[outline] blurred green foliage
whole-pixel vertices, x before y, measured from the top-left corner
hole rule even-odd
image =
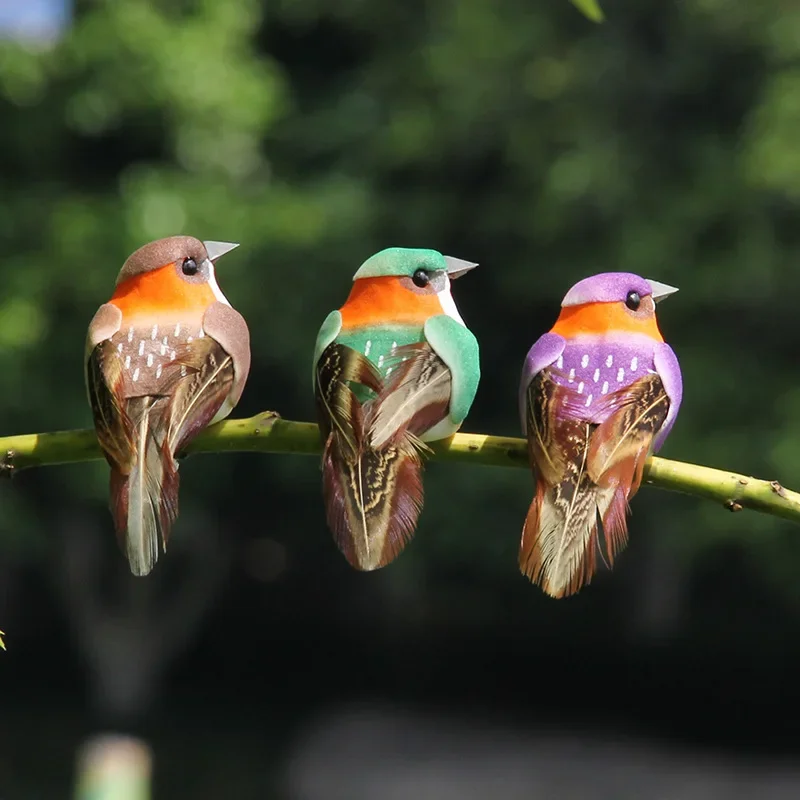
[[[308,368],[317,327],[330,309],[343,303],[355,268],[375,250],[392,245],[433,247],[482,263],[455,291],[463,314],[483,345],[484,381],[466,429],[517,434],[515,399],[519,369],[528,346],[553,323],[566,288],[589,273],[614,269],[636,271],[682,288],[660,311],[661,328],[680,356],[685,376],[684,408],[664,454],[800,485],[800,396],[797,372],[797,276],[800,190],[800,8],[781,0],[746,3],[729,0],[622,0],[606,4],[607,23],[591,26],[566,3],[483,0],[346,0],[332,5],[318,0],[179,0],[85,0],[77,5],[73,25],[57,43],[0,42],[0,244],[0,375],[0,418],[6,434],[89,425],[82,375],[83,339],[94,309],[109,296],[121,261],[144,241],[180,232],[243,243],[219,268],[227,297],[252,321],[254,373],[240,408],[243,415],[270,407],[290,418],[313,418]],[[401,583],[427,571],[516,580],[516,546],[531,484],[523,472],[434,466],[426,477],[427,500],[417,541],[394,569]],[[327,566],[337,558],[322,522],[318,466],[303,459],[216,457],[185,465],[183,507],[234,514],[238,524],[275,535],[302,561],[316,557]],[[700,502],[644,490],[634,503],[632,538],[650,536],[692,558],[734,536],[753,547],[753,568],[785,586],[800,540],[788,524],[755,514],[731,515]],[[101,465],[48,470],[1,488],[0,536],[17,554],[40,558],[58,532],[59,509],[90,503],[105,516],[106,469]],[[265,490],[281,508],[264,517],[259,500]],[[625,555],[616,570],[633,569],[634,557]]]
[[[605,18],[597,0],[571,0],[572,3],[578,8],[590,19],[596,22],[601,22]]]

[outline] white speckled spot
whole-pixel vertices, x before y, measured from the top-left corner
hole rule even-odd
[[[371,344],[372,344],[371,340],[367,340],[367,341],[365,345],[365,356],[368,356],[371,348]]]
[[[621,366],[618,370],[617,375],[617,382],[622,382],[624,377],[624,370]]]
[[[577,388],[577,392],[580,394],[582,394],[584,387],[584,382],[580,381]]]
[[[171,351],[170,360],[173,361],[174,361],[176,357],[176,351],[174,350]]]
[[[198,338],[203,338],[205,335],[204,329],[202,327],[199,331],[198,336]]]
[[[602,394],[606,394],[608,392],[609,386],[608,382],[606,381],[605,380],[602,386],[601,391]]]
[[[380,355],[378,359],[377,365],[378,367],[382,367],[384,360],[384,356],[382,355]]]
[[[563,355],[562,355],[558,357],[556,364],[557,368],[559,369],[563,368]]]
[[[592,394],[589,394],[587,397],[585,404],[586,407],[589,407],[592,401]]]
[[[181,368],[181,377],[185,377],[187,374],[187,369],[186,365],[182,365]]]
[[[153,361],[153,355],[152,353],[148,353],[146,362],[148,367],[152,367]]]
[[[637,357],[633,357],[631,363],[630,368],[632,372],[635,372],[638,368],[638,359]]]
[[[392,368],[390,367],[386,370],[385,377],[387,377],[388,379],[388,377],[392,371]]]
[[[162,365],[159,363],[157,366],[156,373],[156,377],[157,379],[161,377],[162,371]]]
[[[194,337],[190,336],[188,336],[186,340],[187,343],[191,343],[192,342]]]
[[[596,368],[593,375],[593,380],[594,382],[598,382],[600,375],[600,369]]]
[[[121,353],[123,349],[123,343],[119,343],[117,347],[118,352],[120,352]]]
[[[165,344],[162,344],[160,347],[160,353],[162,356],[166,354],[166,352],[167,348]]]
[[[568,379],[569,383],[570,383],[574,382],[575,374],[575,370],[576,369],[572,368],[570,370]]]
[[[178,337],[180,333],[181,329],[181,327],[180,323],[177,323],[174,330],[174,337]]]
[[[164,336],[162,340],[163,345],[165,345],[165,347],[168,343],[168,336]]]
[[[145,342],[143,339],[140,342],[138,350],[138,354],[141,356],[144,354]]]
[[[154,340],[157,338],[158,332],[158,325],[154,323],[151,333],[151,339]]]
[[[134,371],[132,376],[132,380],[135,382],[137,381],[140,373],[140,369],[137,367]]]
[[[581,365],[584,369],[588,366],[589,362],[589,358],[588,354],[584,354],[582,357],[581,361]]]
[[[605,363],[607,367],[611,367],[613,363],[613,355],[609,354],[606,359]]]
[[[130,328],[129,329],[127,339],[129,343],[132,342],[134,336],[134,332],[132,327]]]
[[[131,358],[129,354],[125,359],[125,364],[124,362],[125,369],[129,369],[130,368]]]
[[[394,351],[397,349],[397,342],[395,341],[392,342],[391,350]]]

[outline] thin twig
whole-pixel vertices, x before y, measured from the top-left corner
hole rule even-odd
[[[746,508],[770,514],[800,523],[800,494],[786,489],[776,481],[763,480],[723,470],[651,456],[646,465],[644,481],[650,486],[708,499],[731,511]],[[187,454],[230,452],[252,452],[317,455],[322,451],[317,424],[284,420],[272,412],[265,412],[248,419],[226,420],[201,433],[187,449]],[[88,461],[103,458],[94,431],[78,430],[4,437],[0,439],[0,474],[12,475],[27,468]],[[460,433],[449,439],[433,445],[433,459],[490,466],[528,467],[527,445],[523,439],[480,434]]]

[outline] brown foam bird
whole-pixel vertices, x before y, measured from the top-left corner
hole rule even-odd
[[[173,523],[177,519],[179,482],[177,456],[201,430],[229,415],[239,400],[250,369],[249,330],[243,317],[231,307],[216,282],[214,266],[217,259],[238,245],[221,242],[203,242],[190,236],[176,236],[149,243],[132,254],[121,268],[112,298],[98,309],[90,325],[86,346],[86,376],[88,393],[99,443],[111,468],[110,506],[119,542],[135,576],[147,575],[156,563],[160,547],[165,549]]]

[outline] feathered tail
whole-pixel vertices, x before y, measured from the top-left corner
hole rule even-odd
[[[353,567],[363,570],[372,570],[385,566],[397,557],[414,534],[423,502],[423,454],[427,449],[418,436],[446,413],[450,387],[449,371],[446,380],[431,373],[435,360],[444,366],[426,344],[399,349],[392,362],[395,366],[390,380],[383,382],[373,364],[364,355],[336,342],[324,351],[318,363],[316,384],[321,425],[327,434],[323,458],[323,490],[327,521],[339,548]],[[363,404],[354,390],[370,390]],[[446,395],[442,413],[441,396]]]
[[[130,421],[133,434],[135,458],[129,462],[126,473],[118,466],[112,464],[110,484],[110,507],[119,544],[127,556],[132,574],[139,576],[147,575],[153,568],[158,558],[160,548],[165,550],[172,526],[177,518],[179,483],[178,466],[165,439],[166,430],[163,419],[159,420],[166,406],[165,398],[141,397],[128,400],[125,411]],[[160,428],[161,442],[156,432]]]
[[[541,476],[537,476],[535,493],[524,524],[520,548],[520,566],[523,573],[552,597],[558,598],[573,594],[590,582],[596,567],[598,519],[604,519],[616,496],[621,490],[615,487],[607,488],[596,485],[588,475],[586,460],[589,444],[588,432],[583,438],[583,455],[578,462],[567,462],[565,477],[554,486],[549,486]],[[605,530],[610,561],[624,545],[627,535],[623,510],[621,531]],[[620,493],[624,504],[625,494]]]

